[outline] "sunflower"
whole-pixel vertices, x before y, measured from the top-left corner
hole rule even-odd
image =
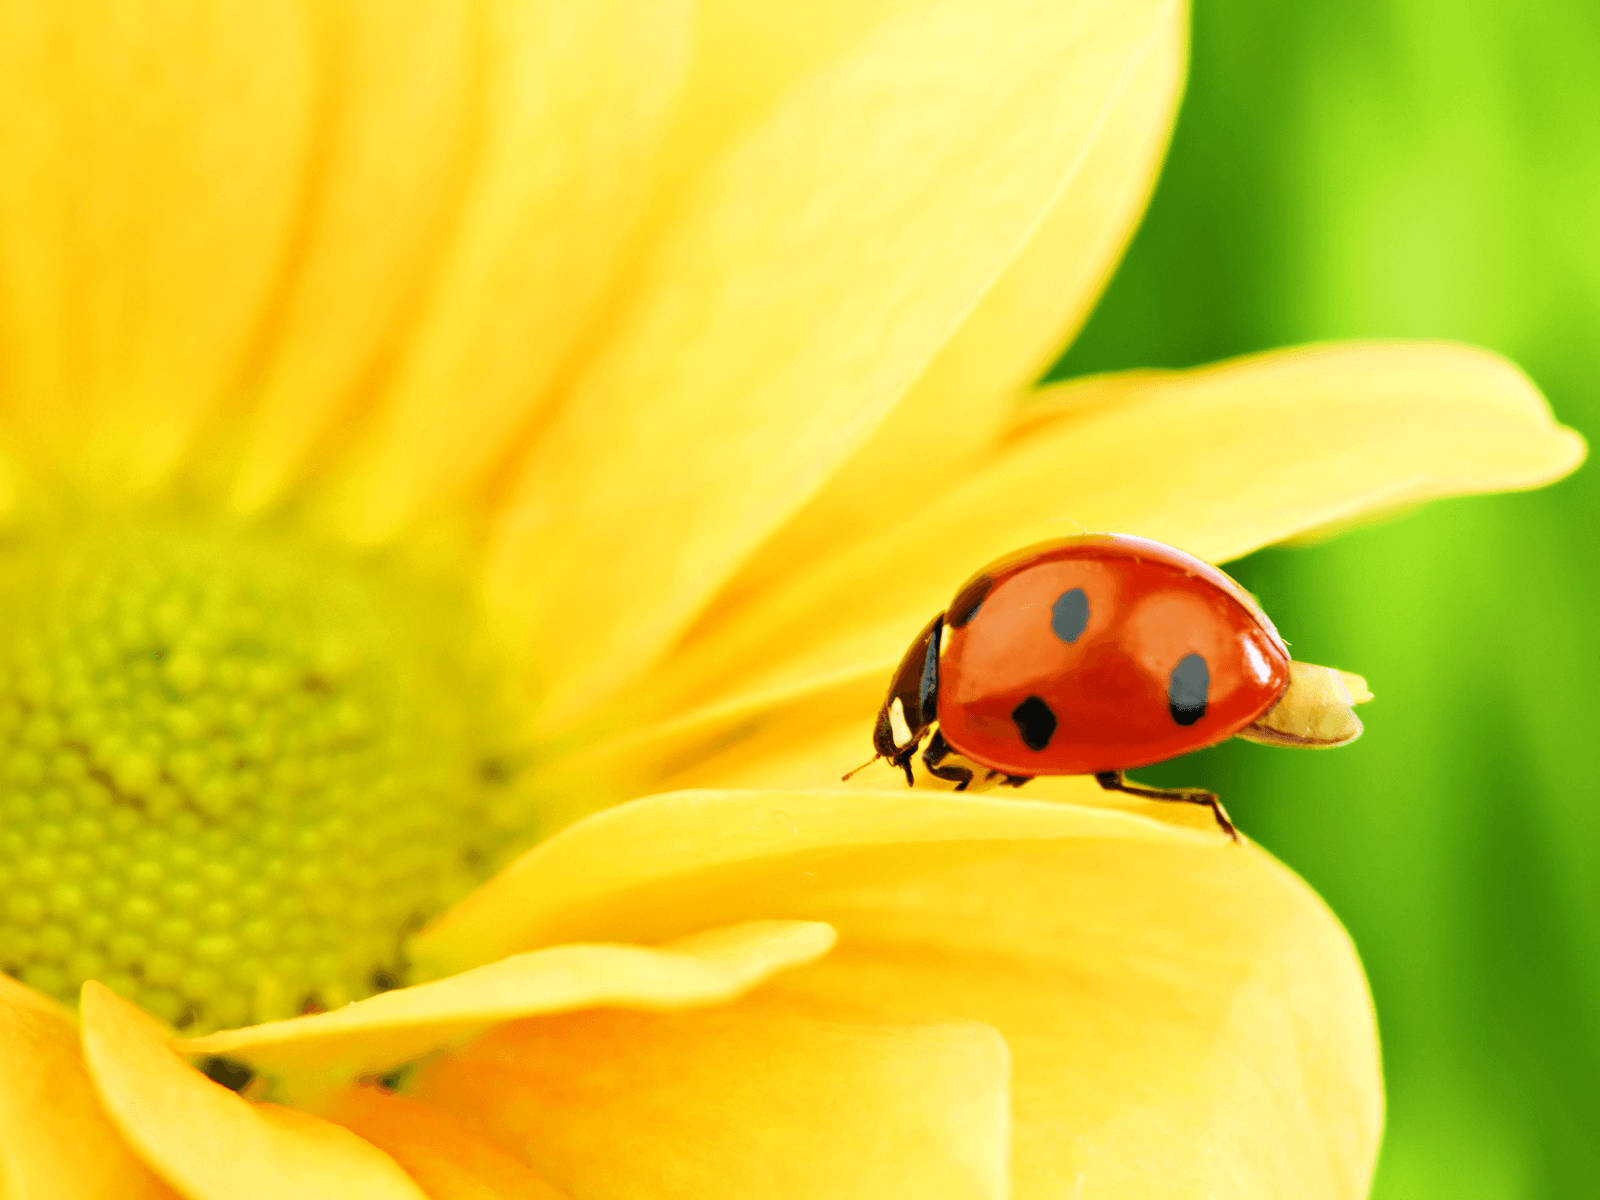
[[[1059,779],[1002,799],[907,789],[869,771],[846,787],[890,667],[958,575],[1007,549],[1083,527],[1153,535],[1216,561],[1449,493],[1535,486],[1572,469],[1584,451],[1514,367],[1462,346],[1370,343],[1295,350],[1183,373],[1136,372],[1031,388],[1100,291],[1148,195],[1182,86],[1186,13],[1177,3],[893,0],[799,6],[346,0],[317,3],[14,6],[0,28],[0,605],[0,1191],[20,1197],[1360,1195],[1371,1172],[1382,1114],[1372,1010],[1354,950],[1321,901],[1280,864],[1181,814]]]

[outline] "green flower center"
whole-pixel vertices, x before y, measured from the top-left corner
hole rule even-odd
[[[0,968],[69,1003],[84,979],[97,979],[182,1029],[204,1031],[331,1007],[404,981],[408,933],[476,883],[513,841],[531,832],[502,739],[505,726],[474,611],[463,593],[389,561],[291,535],[165,519],[136,526],[103,521],[35,525],[0,538]]]

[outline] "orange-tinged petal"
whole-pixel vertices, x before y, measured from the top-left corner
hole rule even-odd
[[[1175,5],[1166,18],[1165,28],[1110,102],[1102,122],[1051,213],[880,428],[788,525],[767,541],[728,585],[729,598],[784,587],[795,566],[895,517],[895,503],[915,504],[939,481],[982,465],[994,435],[1015,413],[1022,390],[1036,380],[1082,325],[1132,234],[1151,193],[1175,117],[1186,65],[1186,9]],[[725,617],[719,603],[703,615],[702,626],[714,626]]]
[[[492,0],[484,5],[476,77],[480,121],[450,234],[439,247],[430,286],[376,411],[340,467],[334,506],[339,524],[358,537],[380,537],[438,503],[458,498],[507,457],[512,439],[524,432],[612,290],[652,199],[662,137],[687,56],[691,14],[688,0],[639,4],[631,0],[591,0],[578,6],[556,0]]]
[[[328,1113],[329,1118],[352,1130],[393,1157],[433,1200],[562,1200],[564,1194],[537,1174],[532,1168],[472,1126],[438,1108],[410,1097],[365,1086],[346,1090],[335,1099]]]
[[[281,1200],[285,1196],[338,1197],[342,1200],[424,1200],[424,1195],[390,1157],[342,1127],[298,1110],[252,1103],[200,1074],[173,1053],[155,1021],[93,981],[85,984],[80,1002],[84,1055],[101,1100],[114,1122],[145,1161],[190,1200]]]
[[[1193,832],[1109,809],[927,792],[772,792],[663,795],[616,808],[558,834],[435,925],[424,939],[432,953],[482,952],[500,936],[514,942],[592,936],[652,937],[757,913],[828,920],[839,929],[840,945],[828,959],[770,983],[764,993],[859,1005],[885,1021],[975,1020],[997,1028],[1012,1050],[1017,1195],[1090,1195],[1363,1195],[1376,1151],[1382,1104],[1372,1014],[1358,963],[1345,935],[1314,894],[1268,856],[1211,832]],[[492,921],[507,910],[518,913],[515,929]]]
[[[270,1072],[311,1080],[343,1080],[379,1073],[475,1035],[495,1024],[520,1017],[592,1007],[672,1008],[722,1002],[753,987],[771,975],[823,956],[833,944],[832,931],[823,924],[757,921],[700,933],[661,948],[612,945],[565,945],[509,957],[452,977],[384,993],[328,1012],[182,1040],[174,1048],[189,1055],[226,1055]]]
[[[877,425],[1045,217],[1128,70],[1140,60],[1168,5],[1156,0],[1130,3],[950,0],[887,22],[828,68],[806,79],[701,177],[642,262],[611,334],[523,465],[497,537],[489,584],[501,610],[538,647],[540,712],[546,727],[569,717],[635,671],[690,619],[761,537],[790,514]]]
[[[519,1149],[539,1170],[575,1195],[605,1199],[761,1197],[765,1200],[907,1196],[946,1200],[1005,1197],[1009,1147],[1008,1050],[993,1030],[977,1023],[874,1021],[755,1001],[715,1010],[677,1014],[591,1012],[503,1027],[460,1053],[423,1066],[416,1084],[419,1094]]]
[[[303,6],[179,0],[156,9],[115,0],[68,4],[8,4],[0,14],[0,74],[7,82],[7,119],[0,131],[0,408],[27,451],[69,476],[92,475],[101,486],[136,489],[150,485],[172,466],[207,415],[239,381],[293,244],[312,156],[311,100],[316,68]]]
[[[107,1118],[84,1068],[74,1023],[67,1010],[0,973],[0,1137],[0,1195],[10,1200],[157,1200],[172,1194],[135,1156]]]
[[[637,702],[682,714],[700,697],[736,711],[744,694],[794,695],[813,679],[830,684],[857,671],[886,674],[927,619],[942,609],[963,579],[992,559],[1033,542],[1095,529],[1135,533],[1175,544],[1211,561],[1223,561],[1339,520],[1449,494],[1537,486],[1573,469],[1585,453],[1581,438],[1555,423],[1538,391],[1518,370],[1487,352],[1447,344],[1353,343],[1264,354],[1192,371],[1144,371],[1093,378],[1046,389],[981,469],[928,491],[879,531],[797,571],[766,599],[711,630],[683,659],[654,673],[658,692]]]

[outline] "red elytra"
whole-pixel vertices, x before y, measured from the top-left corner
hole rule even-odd
[[[975,772],[953,761],[957,755],[1015,785],[1040,774],[1094,774],[1108,788],[1208,804],[1231,831],[1212,794],[1192,789],[1138,789],[1124,783],[1120,773],[1221,742],[1243,730],[1272,708],[1290,683],[1290,659],[1286,645],[1253,598],[1223,572],[1184,551],[1146,538],[1097,533],[1036,545],[995,562],[969,580],[913,643],[894,676],[874,729],[874,748],[912,778],[910,760],[930,728],[934,735],[922,758],[929,773],[966,787]]]
[[[1289,683],[1289,651],[1264,613],[1240,587],[1219,570],[1182,551],[1147,539],[1101,534],[1032,548],[994,564],[965,587],[958,598],[979,601],[972,612],[947,611],[939,672],[937,719],[946,741],[973,761],[1007,774],[1092,774],[1147,765],[1226,740],[1270,708]]]

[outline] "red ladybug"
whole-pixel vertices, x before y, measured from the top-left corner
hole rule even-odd
[[[1144,538],[1098,533],[1036,545],[995,562],[971,578],[915,640],[896,671],[874,725],[873,748],[914,781],[910,760],[931,731],[921,759],[929,774],[967,788],[978,768],[1014,787],[1037,775],[1094,775],[1102,787],[1142,796],[1209,805],[1223,831],[1238,835],[1214,794],[1200,789],[1154,789],[1128,784],[1123,772],[1241,736],[1282,745],[1328,746],[1350,741],[1362,728],[1348,706],[1368,697],[1359,679],[1292,662],[1285,642],[1251,596],[1223,572],[1179,549]],[[1292,678],[1300,695],[1288,698]]]

